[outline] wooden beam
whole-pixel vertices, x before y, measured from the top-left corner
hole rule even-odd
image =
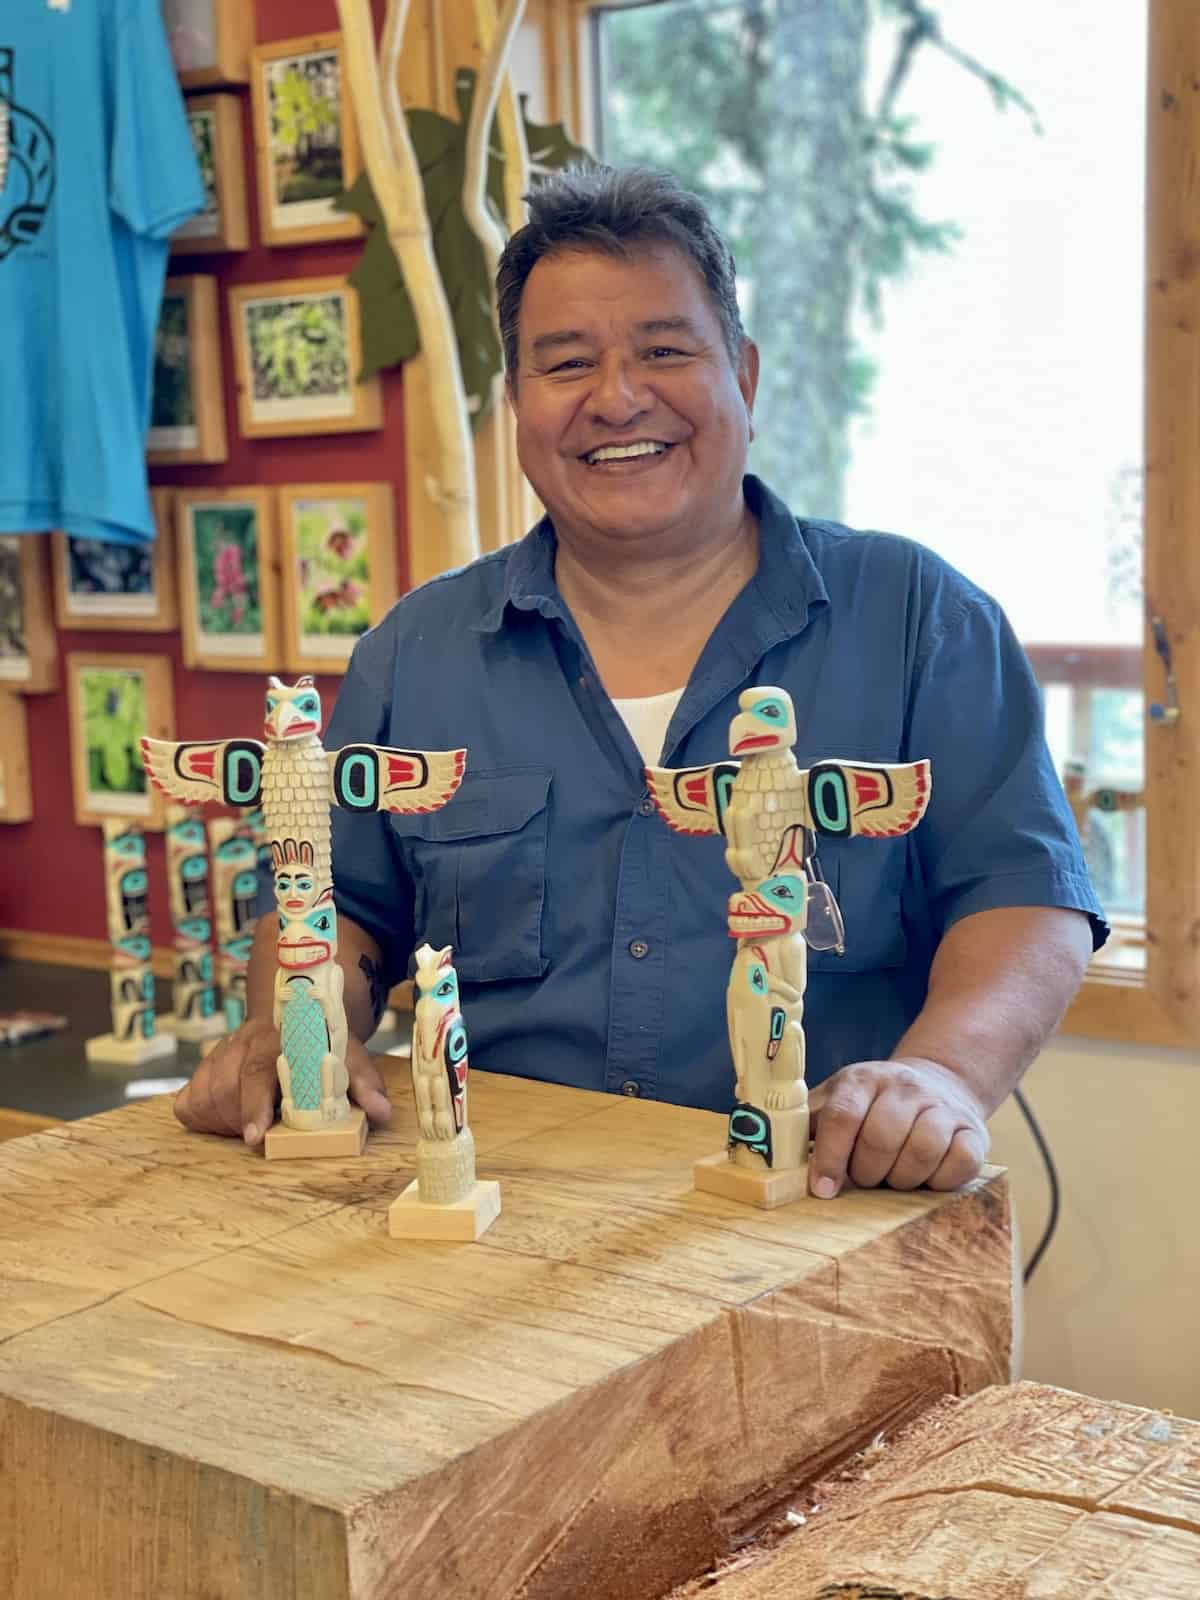
[[[336,1600],[646,1600],[707,1567],[776,1498],[941,1398],[1008,1379],[1012,1325],[1011,1240],[1006,1180],[995,1169],[957,1195],[857,1191],[764,1214],[693,1190],[691,1162],[723,1137],[724,1119],[710,1113],[476,1072],[470,1090],[480,1178],[502,1184],[503,1212],[477,1244],[414,1243],[389,1237],[386,1210],[413,1174],[416,1127],[405,1065],[386,1059],[397,1115],[358,1160],[268,1164],[238,1141],[187,1134],[163,1097],[0,1148],[0,1448],[21,1470],[0,1472],[0,1593],[28,1600],[122,1600],[150,1594]]]
[[[1146,730],[1148,983],[1171,1023],[1193,1041],[1200,1039],[1200,718],[1200,384],[1200,33],[1191,0],[1151,0],[1148,101],[1145,591],[1148,616],[1161,618],[1170,646],[1182,713],[1174,723],[1150,724]],[[1145,654],[1146,704],[1165,701],[1165,671],[1148,633]]]

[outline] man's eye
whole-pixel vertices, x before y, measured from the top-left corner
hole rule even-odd
[[[686,353],[674,347],[660,346],[651,348],[647,353],[648,356],[656,358],[665,356],[670,357],[681,356]]]
[[[558,363],[549,370],[553,373],[563,372],[582,367],[584,363],[582,358],[569,358],[568,360]]]

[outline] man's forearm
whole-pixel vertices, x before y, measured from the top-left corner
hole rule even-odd
[[[1090,928],[1085,914],[1061,908],[1016,907],[993,909],[965,917],[950,928],[935,954],[925,1006],[893,1051],[893,1058],[932,1061],[953,1071],[972,1090],[988,1117],[1003,1102],[1053,1031],[1078,988],[1093,949]]]
[[[338,961],[344,972],[344,1001],[349,1031],[364,1043],[375,1030],[386,1002],[387,992],[380,952],[374,940],[350,918],[340,914],[338,921]],[[270,1022],[273,1018],[277,931],[276,918],[269,913],[259,919],[247,972],[247,1016]]]

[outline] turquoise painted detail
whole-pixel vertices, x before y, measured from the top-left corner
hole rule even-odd
[[[289,984],[289,997],[281,1012],[281,1049],[290,1069],[293,1104],[298,1111],[316,1111],[321,1107],[321,1063],[329,1048],[329,1034],[323,1010],[311,991],[311,980],[296,977]]]
[[[824,771],[817,774],[812,784],[811,799],[814,814],[820,826],[832,833],[841,834],[847,831],[849,816],[845,782],[839,773],[831,771]]]
[[[798,915],[803,908],[807,897],[804,881],[795,875],[781,874],[766,880],[758,886],[758,893],[790,917]]]
[[[777,724],[787,721],[787,713],[782,701],[777,697],[768,696],[755,703],[751,708],[751,715],[770,724]]]
[[[768,985],[765,969],[759,962],[750,963],[747,974],[750,989],[756,994],[761,995],[767,993]]]

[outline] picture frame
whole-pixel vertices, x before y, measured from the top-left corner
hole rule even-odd
[[[359,381],[362,364],[361,318],[357,292],[344,276],[327,276],[244,285],[230,289],[230,306],[236,367],[240,430],[245,437],[275,437],[371,430],[382,426],[382,391],[379,376]]]
[[[170,632],[179,627],[178,592],[175,555],[174,492],[164,487],[150,490],[157,535],[150,545],[121,545],[79,538],[59,532],[52,535],[55,615],[59,629]]]
[[[361,169],[359,142],[344,64],[340,32],[304,36],[260,46],[253,52],[251,81],[261,242],[273,246],[302,245],[320,241],[361,237],[365,229],[359,217],[335,208],[336,197],[353,184]]]
[[[67,661],[72,778],[75,818],[79,825],[97,825],[113,817],[135,820],[150,831],[163,830],[166,799],[152,786],[141,765],[140,740],[143,735],[169,740],[175,737],[171,659],[164,655],[68,652]]]
[[[147,460],[154,465],[224,463],[228,455],[215,277],[195,274],[167,278],[155,338],[152,414],[146,445]]]
[[[32,819],[33,813],[26,706],[22,696],[10,690],[0,688],[0,823],[23,823]]]
[[[270,489],[255,486],[242,488],[181,490],[176,492],[176,527],[184,658],[187,667],[266,674],[277,670],[280,660],[278,565],[274,495]]]
[[[51,613],[49,583],[46,564],[48,536],[43,534],[0,535],[0,688],[28,693],[44,693],[56,691],[59,681],[57,640]]]
[[[381,618],[397,597],[393,489],[387,482],[290,485],[278,489],[284,637],[282,662],[293,673],[344,673],[357,639]]]
[[[226,92],[188,97],[184,105],[206,197],[203,211],[185,221],[172,237],[169,249],[172,257],[202,253],[243,252],[250,246],[243,122],[240,99]]]
[[[255,41],[255,7],[247,0],[162,0],[162,11],[169,49],[181,84],[186,89],[245,84],[249,81],[251,52]]]

